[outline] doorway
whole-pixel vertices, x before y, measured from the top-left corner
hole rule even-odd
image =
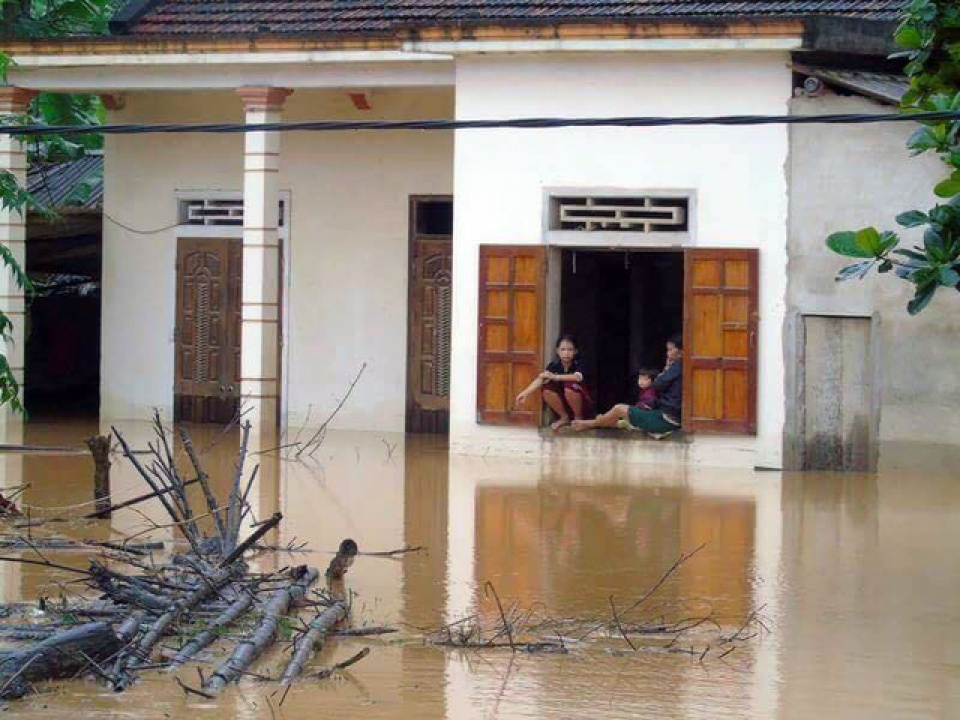
[[[238,414],[240,407],[242,241],[234,238],[198,238],[180,237],[177,246],[177,310],[174,404],[174,421],[181,422],[212,423],[227,424]]]
[[[100,212],[66,212],[55,222],[31,215],[28,222],[26,252],[26,271],[34,286],[34,293],[27,306],[25,334],[25,365],[24,402],[32,420],[69,415],[96,416],[99,409],[100,369],[102,232]]]
[[[417,196],[410,200],[410,267],[408,301],[408,327],[406,433],[445,434],[449,432],[449,403],[451,368],[452,256],[453,202],[450,196]]]
[[[604,411],[616,403],[632,403],[637,400],[636,375],[640,368],[662,369],[664,364],[664,344],[669,337],[683,330],[684,256],[682,252],[666,251],[619,251],[566,249],[561,252],[560,330],[577,338],[581,356],[588,370],[588,383],[599,411]]]

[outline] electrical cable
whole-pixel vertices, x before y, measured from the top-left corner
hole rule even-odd
[[[261,123],[124,124],[82,125],[0,125],[0,135],[29,136],[48,134],[67,135],[101,134],[114,135],[202,133],[211,134],[262,132],[285,132],[302,131],[323,132],[405,130],[531,129],[614,127],[734,126],[821,124],[862,124],[935,121],[960,121],[960,111],[875,114],[786,115],[782,116],[747,115],[687,117],[537,118],[494,119],[480,120],[442,120],[316,121]]]
[[[140,235],[153,235],[161,233],[180,227],[183,223],[177,223],[159,228],[147,230],[142,230],[131,227],[117,220],[104,212],[103,217],[110,222],[119,227],[133,234]]]
[[[745,115],[701,117],[620,117],[598,118],[522,118],[495,120],[324,121],[248,124],[244,123],[164,124],[118,124],[51,126],[41,125],[0,125],[0,134],[30,137],[47,134],[70,135],[99,134],[131,135],[140,134],[225,133],[313,131],[325,132],[348,131],[507,129],[534,129],[615,127],[738,126],[813,124],[859,124],[960,120],[960,110],[916,113],[800,115],[776,116]],[[128,232],[140,235],[158,234],[179,227],[179,223],[149,230],[140,230],[129,226],[104,213],[105,219]]]

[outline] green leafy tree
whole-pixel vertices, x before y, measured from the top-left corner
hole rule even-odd
[[[0,0],[0,35],[7,38],[34,39],[103,34],[107,31],[107,24],[117,5],[117,0]],[[95,124],[103,121],[103,108],[98,96],[40,93],[32,102],[26,115],[13,121],[52,125]],[[73,140],[56,135],[43,135],[32,140],[27,152],[30,164],[67,161],[78,158],[88,151],[102,146],[102,135],[85,135]],[[9,172],[0,170],[0,207],[25,217],[32,210],[48,216],[53,212],[42,206]],[[0,351],[0,407],[7,405],[21,414],[24,410],[20,396],[20,388],[5,354]],[[0,261],[28,297],[33,290],[30,280],[7,246],[0,245]],[[14,327],[9,317],[0,310],[0,336],[8,340]],[[7,54],[0,52],[0,84],[5,84],[12,61]]]
[[[837,280],[863,278],[874,269],[881,273],[893,272],[895,276],[914,285],[914,295],[907,306],[910,314],[917,314],[927,306],[941,286],[960,291],[960,119],[954,118],[922,120],[919,128],[908,139],[907,146],[913,156],[931,152],[939,156],[947,168],[946,176],[934,186],[934,193],[945,201],[926,211],[908,210],[897,216],[896,221],[902,228],[923,228],[922,243],[911,248],[902,248],[899,233],[869,227],[854,231],[837,232],[828,237],[827,244],[833,252],[859,260],[839,272]],[[960,3],[956,0],[911,0],[904,8],[894,39],[903,50],[895,55],[906,59],[905,72],[910,80],[910,88],[902,99],[901,108],[906,113],[931,112],[960,113]]]

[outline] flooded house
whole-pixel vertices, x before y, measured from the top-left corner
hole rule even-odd
[[[210,132],[109,134],[105,143],[100,413],[103,418],[144,418],[157,406],[179,421],[224,423],[244,404],[263,428],[315,426],[351,391],[335,420],[341,429],[448,434],[453,453],[762,467],[876,467],[880,440],[909,441],[916,433],[901,413],[927,401],[912,390],[910,333],[924,334],[942,319],[905,320],[904,300],[890,284],[833,288],[837,262],[821,242],[833,230],[889,219],[902,209],[882,186],[892,173],[907,178],[916,197],[927,195],[936,164],[907,159],[906,126],[679,125],[571,124],[550,119],[681,118],[894,112],[897,96],[876,86],[903,84],[885,58],[899,2],[775,3],[590,3],[540,2],[337,4],[290,2],[275,10],[195,0],[136,0],[118,12],[108,37],[16,42],[3,109],[16,112],[34,91],[101,93],[113,124],[208,124]],[[548,432],[539,406],[515,407],[514,398],[548,362],[561,330],[578,335],[600,405],[632,401],[637,367],[662,365],[665,339],[684,333],[684,434],[664,441]],[[409,128],[278,131],[271,123],[437,121]],[[544,119],[538,126],[469,127],[470,121]],[[19,172],[19,141],[5,140],[4,167]],[[4,214],[0,230],[10,243],[22,237],[16,219]],[[876,194],[862,190],[865,174],[877,185]],[[831,447],[825,461],[809,447]],[[881,423],[881,406],[897,410]]]

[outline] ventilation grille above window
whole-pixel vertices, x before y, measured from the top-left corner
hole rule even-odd
[[[689,198],[682,197],[616,196],[558,196],[552,198],[551,230],[595,232],[638,232],[642,233],[665,232],[684,233],[688,231]]]
[[[184,225],[223,226],[243,227],[243,199],[233,199],[196,198],[180,200],[180,214],[179,223]],[[279,201],[279,226],[283,228],[285,211],[284,200]]]

